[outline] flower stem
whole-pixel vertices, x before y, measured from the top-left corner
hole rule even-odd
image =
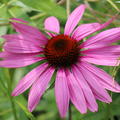
[[[18,120],[15,106],[13,99],[13,97],[11,96],[12,86],[11,82],[12,84],[10,74],[8,69],[4,69],[4,71],[6,74],[7,85],[8,91],[8,97],[11,103],[12,111],[14,116],[14,120]]]
[[[119,8],[115,5],[117,4],[113,4],[115,3],[111,0],[107,0],[108,3],[112,5],[111,6],[119,12],[120,12]]]
[[[66,0],[66,6],[67,18],[69,16],[70,12],[70,0]]]
[[[70,102],[69,107],[69,111],[68,116],[68,120],[72,120],[72,105],[71,107],[72,104]]]
[[[14,120],[18,120],[17,117],[15,105],[13,99],[11,95],[9,97],[11,103],[13,115],[14,115]]]

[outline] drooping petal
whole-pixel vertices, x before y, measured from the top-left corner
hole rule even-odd
[[[98,110],[98,106],[96,102],[95,98],[91,90],[91,89],[88,84],[85,78],[84,77],[84,76],[81,71],[81,69],[78,69],[78,65],[77,68],[75,65],[73,68],[72,66],[72,71],[75,77],[78,82],[78,83],[81,87],[84,94],[86,100],[87,106],[92,112],[94,112]]]
[[[65,73],[66,72],[62,69],[58,70],[57,72],[55,84],[55,90],[56,102],[60,113],[61,117],[65,117],[69,106],[69,91],[68,87],[67,80]]]
[[[86,61],[91,63],[101,65],[116,66],[120,64],[120,59],[119,61],[120,53],[120,45],[112,45],[108,46],[100,48],[89,49],[82,51],[81,50],[81,54],[85,55],[81,58],[79,58],[83,61]]]
[[[66,35],[70,35],[76,26],[83,15],[83,14],[85,10],[85,5],[81,5],[79,6],[72,12],[68,18],[67,22],[66,23],[64,33]]]
[[[14,68],[23,67],[30,65],[39,61],[43,60],[43,58],[29,58],[27,59],[28,58],[24,59],[20,60],[22,59],[17,60],[19,59],[15,60],[8,60],[0,61],[0,67]]]
[[[103,47],[111,44],[117,41],[118,40],[120,40],[120,28],[119,27],[117,28],[113,28],[102,32],[90,38],[80,45],[81,48],[94,48]]]
[[[101,69],[94,66],[85,62],[84,64],[82,61],[82,65],[83,64],[85,69],[90,71],[101,85],[103,87],[106,89],[107,89],[114,92],[120,92],[120,86],[111,76]]]
[[[7,57],[7,52],[0,52],[0,57],[1,59],[5,58],[6,55]]]
[[[22,59],[26,58],[33,57],[40,55],[40,53],[26,53],[22,54],[18,53],[20,54],[14,53],[15,54],[5,51],[4,52],[0,52],[0,58],[4,60],[5,59],[15,60],[13,59],[17,60],[15,59]]]
[[[76,28],[72,35],[73,38],[77,40],[80,40],[89,35],[93,33],[106,27],[117,17],[115,16],[103,24],[96,23],[84,24],[81,25]]]
[[[41,43],[40,46],[44,46],[47,42],[48,40],[45,35],[44,35],[36,28],[32,26],[26,24],[22,24],[17,22],[11,22],[11,23],[16,30],[18,32],[29,38],[32,38],[37,40]]]
[[[84,77],[88,83],[91,88],[91,89],[93,93],[93,94],[97,95],[96,94],[102,98],[104,99],[104,101],[108,103],[112,101],[112,100],[108,93],[107,92],[99,82],[96,78],[92,72],[87,69],[86,68],[84,63],[84,66],[82,62],[79,66],[79,69],[81,69],[81,71]]]
[[[103,55],[105,56],[101,55],[102,56],[96,55],[88,55],[86,56],[82,56],[84,57],[80,58],[81,61],[85,61],[91,63],[99,65],[112,66],[118,66],[120,63],[120,59],[119,61],[117,56],[107,56]]]
[[[96,99],[102,102],[108,103],[112,102],[112,98],[111,101],[109,101],[105,98],[96,92],[95,91],[93,92]]]
[[[89,35],[96,31],[98,28],[99,27],[102,25],[98,23],[91,23],[89,24],[83,24],[77,27],[74,31],[72,35],[73,38],[79,41],[80,40]]]
[[[45,71],[40,75],[38,80],[34,83],[30,91],[28,101],[28,108],[31,113],[35,108],[36,106],[39,102],[42,95],[45,91],[50,80],[53,74],[54,70],[53,68],[47,68],[49,69],[45,69],[47,70]]]
[[[37,67],[30,72],[23,78],[21,79],[14,90],[13,89],[12,96],[17,96],[24,92],[25,91],[38,79],[40,75],[45,69],[45,68],[49,65],[45,63]]]
[[[40,46],[41,43],[42,45],[42,41],[40,41],[30,37],[25,36],[27,35],[19,34],[5,34],[7,35],[3,35],[2,38],[4,38],[6,41],[5,42],[17,41],[19,44],[19,40],[24,42],[28,42],[32,44],[34,47],[34,45],[39,46]]]
[[[52,33],[48,32],[47,33],[48,35],[52,37],[52,36],[56,36],[56,34],[54,34],[57,33],[59,34],[60,30],[60,27],[59,22],[57,18],[53,16],[50,17],[48,17],[45,21],[44,23],[45,29],[51,31],[51,32],[56,32],[55,33]]]
[[[82,113],[86,113],[87,111],[87,107],[85,98],[82,90],[80,84],[79,86],[78,82],[70,71],[66,71],[66,73],[68,80],[68,85],[70,94],[70,98],[72,102],[78,110]]]
[[[112,45],[104,47],[100,48],[89,49],[82,51],[81,52],[81,53],[86,55],[87,57],[87,55],[91,56],[95,56],[93,55],[98,56],[103,56],[112,57],[116,57],[116,58],[120,56],[120,45]]]
[[[3,47],[6,51],[14,53],[33,53],[42,52],[43,50],[43,48],[38,45],[34,45],[32,42],[20,40],[13,40],[11,41],[6,41]]]
[[[0,60],[0,67],[5,67],[12,68],[23,67],[34,63],[45,59],[44,57],[39,57],[35,55],[40,55],[38,54],[14,54],[6,52],[2,52],[4,53],[0,53],[0,58],[2,58],[2,60]]]

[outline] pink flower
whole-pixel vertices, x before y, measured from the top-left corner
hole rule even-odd
[[[96,102],[96,99],[109,104],[112,100],[106,89],[115,92],[120,92],[120,86],[115,82],[111,76],[101,69],[96,67],[89,63],[100,65],[115,66],[119,65],[120,49],[120,45],[111,45],[115,42],[120,39],[120,28],[113,28],[102,32],[88,39],[82,43],[81,42],[85,37],[97,31],[102,29],[111,23],[113,19],[103,24],[95,23],[83,24],[75,28],[84,13],[85,7],[84,5],[80,5],[74,10],[68,18],[65,26],[64,33],[60,35],[60,28],[59,21],[54,17],[48,17],[45,21],[44,25],[46,30],[53,31],[51,32],[47,32],[50,38],[49,38],[39,31],[37,28],[27,25],[27,22],[19,19],[14,18],[15,22],[10,22],[19,34],[15,34],[5,35],[2,37],[7,40],[4,45],[4,52],[0,52],[0,57],[4,59],[0,63],[1,67],[15,68],[30,65],[39,61],[44,61],[44,63],[40,65],[27,74],[22,80],[21,79],[11,95],[16,96],[26,91],[31,86],[28,102],[28,107],[29,111],[33,111],[40,100],[48,85],[53,74],[56,69],[57,73],[55,83],[55,91],[56,101],[61,117],[65,117],[67,111],[69,106],[70,100],[78,110],[82,113],[86,113],[88,109],[93,112],[98,111],[98,106]]]

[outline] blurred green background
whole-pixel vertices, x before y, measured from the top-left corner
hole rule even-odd
[[[34,64],[23,68],[11,69],[4,68],[0,68],[0,120],[61,120],[57,108],[55,101],[54,93],[54,89],[51,89],[44,94],[41,101],[35,110],[31,114],[27,109],[27,105],[28,91],[21,95],[16,97],[11,97],[11,92],[21,78],[33,68],[38,64]],[[21,18],[30,22],[31,25],[36,26],[40,29],[43,30],[43,23],[45,19],[49,16],[55,16],[60,20],[61,28],[61,32],[63,32],[64,26],[67,18],[66,9],[66,0],[0,0],[0,35],[15,33],[13,29],[8,23],[9,18],[15,17],[17,18]],[[82,3],[86,4],[87,8],[83,17],[79,24],[85,23],[98,22],[103,23],[111,18],[111,17],[120,12],[120,1],[118,0],[70,0],[70,7],[71,11],[75,8]],[[80,114],[72,105],[72,116],[73,120],[120,120],[120,94],[114,93],[109,93],[112,95],[113,101],[111,104],[107,104],[97,101],[99,105],[99,109],[97,113],[92,113],[88,111],[88,113],[84,115]],[[116,72],[114,76],[116,79],[120,84],[120,69],[111,67],[97,66],[102,68],[112,75],[113,71],[114,68]],[[115,27],[120,27],[120,14],[112,23],[110,26],[104,29],[107,29]],[[2,51],[2,46],[4,42],[4,41],[1,37],[0,40],[0,51]],[[68,120],[68,114],[66,119],[63,120]]]

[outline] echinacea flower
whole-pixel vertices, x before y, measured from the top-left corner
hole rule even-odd
[[[60,27],[59,22],[56,17],[49,17],[45,20],[44,25],[50,38],[49,38],[42,33],[35,27],[29,26],[27,22],[20,19],[14,18],[12,24],[18,34],[12,34],[1,36],[6,40],[3,47],[4,51],[0,53],[0,57],[3,59],[0,62],[1,67],[13,68],[22,67],[35,63],[39,61],[45,61],[30,72],[21,80],[19,82],[17,86],[13,91],[12,96],[17,96],[25,91],[30,87],[30,91],[28,101],[28,108],[31,113],[39,102],[49,83],[54,72],[56,71],[55,87],[55,91],[56,101],[61,117],[65,117],[67,111],[69,106],[70,100],[78,110],[82,113],[86,113],[88,109],[93,112],[98,111],[98,106],[95,100],[99,100],[106,103],[110,103],[112,100],[106,89],[115,92],[120,92],[120,87],[117,82],[115,82],[111,76],[101,69],[96,67],[92,64],[112,66],[116,66],[119,65],[120,49],[120,45],[113,45],[116,41],[120,39],[120,28],[113,28],[102,32],[94,36],[87,39],[86,41],[82,42],[84,38],[93,33],[104,28],[112,22],[112,19],[107,22],[103,24],[95,23],[83,24],[77,27],[76,27],[83,14],[85,9],[85,5],[80,5],[71,13],[67,20],[63,34],[60,33]]]

